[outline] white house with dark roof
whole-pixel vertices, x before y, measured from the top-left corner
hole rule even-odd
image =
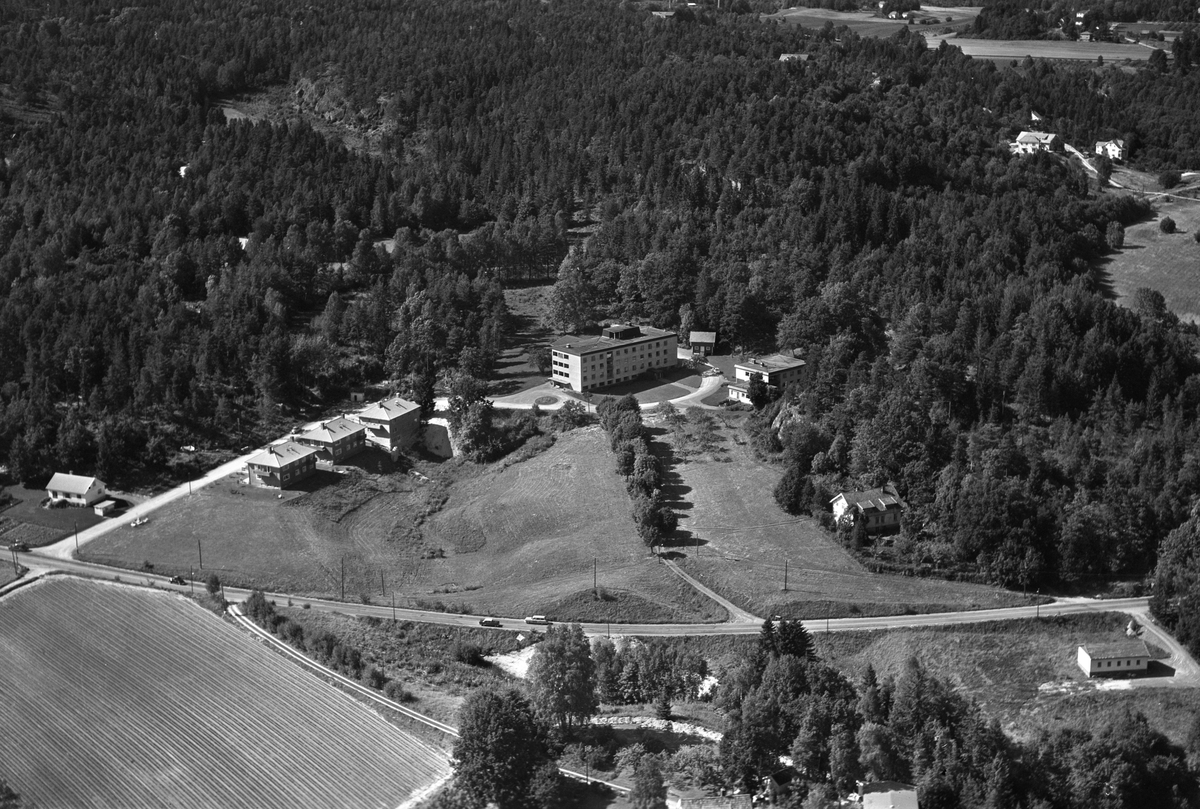
[[[104,499],[107,495],[106,487],[103,481],[96,477],[80,476],[72,474],[55,473],[46,488],[47,493],[52,503],[64,502],[76,507],[88,507]]]
[[[366,447],[367,426],[342,417],[320,422],[312,428],[296,436],[295,441],[302,445],[317,450],[319,460],[331,464],[337,463],[362,451]]]
[[[1123,675],[1147,672],[1150,654],[1144,641],[1140,639],[1125,639],[1104,643],[1091,643],[1079,646],[1077,653],[1077,662],[1082,671],[1089,677]]]
[[[1125,145],[1125,141],[1121,139],[1115,139],[1111,140],[1096,142],[1094,150],[1097,155],[1105,156],[1114,161],[1121,161],[1125,159],[1126,154]]]
[[[870,534],[900,527],[903,505],[894,486],[890,484],[883,488],[860,491],[841,492],[830,501],[835,520],[839,523],[854,524],[861,520]]]
[[[366,440],[392,453],[411,445],[418,439],[421,414],[419,405],[398,397],[383,400],[350,416],[367,428]]]
[[[269,446],[260,453],[249,459],[247,463],[248,479],[249,485],[281,489],[297,483],[313,474],[316,470],[317,450],[289,440]]]
[[[1052,152],[1061,150],[1061,142],[1056,134],[1034,131],[1022,131],[1010,145],[1010,150],[1015,154],[1032,154],[1038,151],[1045,151]]]

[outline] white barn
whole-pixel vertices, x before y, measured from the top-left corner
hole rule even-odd
[[[1143,672],[1147,670],[1150,657],[1149,651],[1144,641],[1139,638],[1106,643],[1082,645],[1078,647],[1077,662],[1081,669],[1088,677],[1122,675]]]

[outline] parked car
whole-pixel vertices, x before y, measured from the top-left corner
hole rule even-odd
[[[169,579],[169,583],[175,585],[184,585],[188,582],[181,576],[175,575],[177,576],[173,576]]]
[[[525,623],[533,625],[548,625],[552,622],[543,615],[533,615],[525,618]]]
[[[485,627],[500,627],[501,623],[499,619],[493,618],[483,618],[479,620],[479,625]]]
[[[29,552],[30,548],[28,544],[24,542],[19,541],[11,544],[11,550],[17,552]]]

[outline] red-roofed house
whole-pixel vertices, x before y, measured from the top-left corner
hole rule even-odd
[[[864,521],[869,534],[899,527],[903,504],[893,486],[890,484],[882,489],[839,493],[831,502],[833,514],[837,522],[855,523],[860,520]]]
[[[381,447],[390,453],[407,447],[417,440],[421,415],[419,405],[401,398],[397,397],[392,399],[387,399],[365,408],[352,416],[367,428],[366,440]]]
[[[60,473],[55,473],[46,488],[48,496],[53,503],[65,502],[73,506],[84,507],[90,506],[105,498],[107,494],[105,484],[99,478]]]
[[[300,444],[294,441],[286,441],[279,444],[269,446],[262,452],[249,459],[247,463],[248,476],[250,485],[281,489],[297,483],[313,474],[316,469],[317,450]]]
[[[332,464],[337,463],[362,451],[366,444],[367,428],[362,424],[351,421],[343,416],[319,424],[294,438],[299,444],[318,450],[318,460]]]

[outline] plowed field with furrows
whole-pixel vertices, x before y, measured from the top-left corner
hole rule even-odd
[[[182,597],[58,576],[0,599],[0,756],[8,781],[32,805],[40,807],[195,807],[396,807],[449,771],[445,754],[393,725],[343,693],[306,673]]]

